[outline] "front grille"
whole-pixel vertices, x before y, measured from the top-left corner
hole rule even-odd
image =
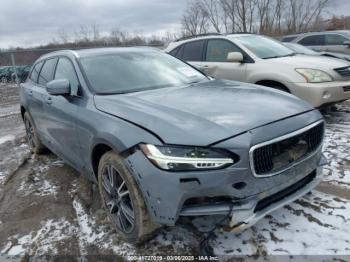
[[[344,92],[350,92],[350,86],[346,86],[344,87],[343,88]]]
[[[279,172],[310,154],[314,152],[320,145],[322,141],[324,132],[324,123],[322,122],[315,126],[300,132],[296,131],[286,138],[260,146],[258,145],[252,152],[252,159],[253,171],[256,176],[265,176],[275,174]]]
[[[335,68],[334,70],[343,77],[349,77],[350,75],[350,68],[349,66],[347,67]]]
[[[283,190],[276,193],[263,199],[258,202],[253,212],[257,212],[262,210],[274,203],[275,203],[290,195],[294,193],[308,184],[316,177],[316,171],[313,171],[312,173],[300,180],[294,184],[288,187]]]

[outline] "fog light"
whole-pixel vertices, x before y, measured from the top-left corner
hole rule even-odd
[[[330,99],[331,97],[331,93],[327,91],[324,91],[323,93],[323,97],[322,95],[323,99]]]

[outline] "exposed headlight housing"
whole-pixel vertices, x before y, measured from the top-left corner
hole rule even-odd
[[[297,67],[296,72],[297,72],[304,77],[307,82],[312,83],[330,82],[334,80],[332,78],[330,75],[323,71],[316,69],[298,68]]]
[[[171,146],[157,146],[149,144],[141,144],[140,146],[143,152],[150,161],[157,166],[162,169],[172,171],[190,171],[214,169],[218,169],[226,167],[235,163],[238,157],[231,157],[225,152],[218,150],[210,149],[199,147]]]

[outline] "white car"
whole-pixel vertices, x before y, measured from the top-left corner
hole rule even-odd
[[[315,107],[319,107],[328,104],[339,102],[350,99],[350,63],[342,60],[333,58],[299,55],[276,40],[264,36],[252,34],[237,34],[225,35],[215,34],[179,40],[171,43],[165,50],[174,56],[186,61],[213,77],[252,83],[267,86],[289,92],[307,101]]]

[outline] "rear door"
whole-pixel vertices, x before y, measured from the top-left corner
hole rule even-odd
[[[236,62],[228,62],[227,57],[228,53],[233,52],[240,52],[244,56],[244,52],[238,47],[231,42],[227,40],[223,39],[209,39],[207,43],[206,51],[205,56],[205,61],[203,64],[203,66],[205,73],[216,78],[222,79],[226,79],[240,81],[246,81],[246,70],[247,66],[246,63]]]
[[[200,70],[204,71],[203,62],[204,58],[204,54],[205,40],[194,40],[196,41],[189,42],[182,45],[169,54],[171,54],[189,63],[194,66]]]
[[[43,107],[43,100],[44,98],[43,93],[45,92],[44,88],[40,87],[38,83],[38,77],[43,65],[45,61],[41,61],[35,64],[31,73],[29,82],[24,87],[24,91],[27,103],[27,109],[33,120],[35,126],[40,137],[45,140],[44,133],[43,135],[42,129]]]
[[[49,143],[55,152],[63,157],[67,161],[74,166],[79,169],[81,168],[79,154],[79,140],[77,136],[76,124],[76,120],[79,103],[81,99],[79,95],[80,84],[72,61],[67,57],[59,57],[53,79],[66,79],[70,82],[71,93],[70,95],[62,96],[54,96],[46,93],[44,107],[46,117],[45,120],[45,130],[48,135]]]

